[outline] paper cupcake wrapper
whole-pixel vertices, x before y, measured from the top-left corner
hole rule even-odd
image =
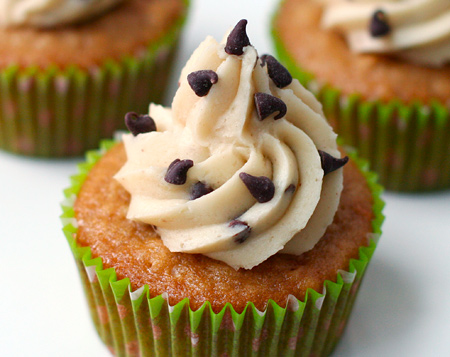
[[[380,182],[386,189],[398,191],[426,191],[450,188],[450,104],[434,101],[427,105],[417,102],[405,104],[398,100],[392,100],[386,103],[379,101],[367,101],[357,94],[347,95],[328,85],[320,86],[312,74],[302,69],[295,61],[282,42],[275,28],[276,14],[272,26],[272,34],[278,58],[303,85],[313,92],[322,104],[326,116],[345,144],[356,148],[361,157],[369,161],[372,169],[378,173]]]
[[[79,165],[79,174],[71,178],[71,187],[65,190],[66,201],[62,204],[63,212],[61,217],[64,225],[63,230],[75,258],[87,298],[92,318],[102,340],[116,356],[269,356],[327,355],[332,351],[344,329],[364,273],[374,251],[384,217],[381,212],[384,204],[380,197],[382,189],[376,182],[376,175],[367,170],[368,165],[357,158],[353,152],[348,153],[359,165],[369,184],[373,195],[373,210],[375,215],[372,224],[373,231],[368,234],[369,245],[359,249],[359,259],[350,260],[348,271],[338,271],[336,282],[325,281],[322,291],[308,290],[304,302],[290,296],[286,306],[280,306],[270,300],[265,311],[258,311],[250,301],[242,313],[237,313],[231,304],[227,304],[219,313],[215,313],[208,302],[194,312],[189,306],[189,299],[185,299],[173,306],[169,306],[167,295],[150,296],[147,284],[133,292],[128,278],[118,280],[114,268],[104,269],[101,257],[93,258],[90,247],[82,247],[77,244],[77,225],[74,216],[73,204],[82,184],[91,168],[115,142],[104,141],[100,151],[88,152],[86,162]]]
[[[163,97],[171,66],[175,56],[177,42],[185,17],[185,13],[167,33],[167,34],[133,56],[128,56],[119,61],[108,60],[101,66],[85,70],[74,65],[63,70],[53,67],[42,70],[36,67],[21,69],[14,65],[0,71],[0,148],[15,153],[37,156],[54,157],[82,155],[86,150],[96,148],[101,139],[111,137],[116,130],[124,127],[124,115],[130,111],[147,114],[149,102],[160,102]]]

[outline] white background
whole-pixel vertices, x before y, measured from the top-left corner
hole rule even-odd
[[[98,338],[91,322],[75,265],[67,243],[61,231],[59,202],[63,199],[62,190],[69,184],[68,176],[75,173],[76,160],[44,160],[25,158],[0,152],[0,356],[110,356]],[[384,195],[386,202],[384,232],[363,284],[350,321],[342,340],[335,352],[334,356],[450,356],[450,191],[440,193],[411,195],[390,193]],[[225,1],[197,0],[192,7],[175,73],[172,79],[171,96],[175,89],[178,74],[188,57],[206,35],[221,39],[226,30],[242,18],[249,19],[248,32],[251,42],[262,53],[273,52],[269,32],[270,17],[277,0],[229,0]]]

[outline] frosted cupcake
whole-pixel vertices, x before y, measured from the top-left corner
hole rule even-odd
[[[102,0],[86,1],[64,0],[24,0],[20,1],[0,0],[0,148],[16,153],[39,156],[67,156],[80,155],[87,149],[96,147],[101,138],[110,137],[116,129],[123,127],[123,115],[130,110],[144,110],[150,100],[158,102],[162,98],[177,41],[187,8],[187,0]]]
[[[450,4],[446,1],[343,1],[286,0],[282,2],[273,22],[273,33],[279,56],[296,77],[313,91],[323,104],[326,116],[346,143],[356,147],[362,156],[368,159],[372,167],[380,175],[380,180],[389,190],[416,191],[450,188],[450,123],[449,119],[450,79]]]
[[[323,116],[320,103],[271,56],[259,56],[245,33],[246,21],[242,19],[221,44],[209,36],[194,53],[181,73],[180,85],[170,109],[151,104],[149,115],[127,114],[126,121],[131,133],[124,136],[121,143],[107,142],[101,152],[91,152],[66,194],[63,218],[66,233],[86,288],[93,319],[102,339],[115,353],[123,355],[152,355],[156,351],[163,355],[187,355],[199,353],[210,355],[263,353],[268,355],[329,354],[341,335],[366,267],[373,253],[382,222],[380,188],[356,158],[341,157],[335,135]]]

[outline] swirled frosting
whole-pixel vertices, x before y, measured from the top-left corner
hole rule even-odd
[[[352,51],[360,53],[384,53],[405,59],[418,64],[433,66],[441,66],[450,61],[450,1],[446,0],[356,0],[352,1],[342,0],[318,0],[324,3],[324,11],[322,21],[323,27],[334,29],[344,34]],[[371,33],[371,25],[373,29],[374,14],[378,11],[383,11],[383,20],[389,29],[382,35]]]
[[[157,131],[134,135],[128,134],[123,136],[128,161],[114,177],[132,194],[127,218],[154,225],[164,244],[173,252],[200,253],[224,262],[236,269],[256,266],[279,251],[298,255],[310,249],[316,244],[332,221],[338,206],[343,180],[342,170],[333,171],[325,176],[318,149],[340,158],[336,142],[336,136],[324,117],[320,104],[297,80],[280,82],[279,64],[273,57],[260,59],[254,46],[246,45],[231,54],[234,50],[229,35],[227,45],[209,37],[197,48],[182,71],[179,88],[174,98],[171,109],[151,104],[149,113],[156,123]],[[187,174],[175,185],[172,176],[174,167]],[[203,86],[194,81],[201,74],[200,79],[211,78],[210,84]],[[272,182],[273,192],[264,185]],[[280,103],[284,103],[287,109],[285,114]],[[255,192],[263,193],[262,200]],[[248,177],[255,178],[246,183]]]
[[[52,27],[65,24],[79,22],[99,14],[111,8],[123,0],[0,0],[0,25],[5,26],[21,26]]]

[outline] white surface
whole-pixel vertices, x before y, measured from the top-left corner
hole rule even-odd
[[[68,246],[61,231],[59,202],[63,199],[62,191],[69,183],[68,177],[75,172],[75,163],[79,160],[37,160],[0,153],[0,355],[5,356],[106,356],[110,355],[97,336],[90,319],[76,268]],[[450,190],[442,193],[419,195],[385,194],[386,201],[384,233],[370,266],[344,336],[334,355],[339,356],[450,356],[450,283]],[[176,73],[199,43],[208,33],[220,39],[226,30],[243,17],[249,20],[248,31],[250,39],[260,53],[273,52],[268,31],[270,16],[276,1],[236,0],[221,1],[199,0],[193,6],[177,68]],[[176,77],[173,77],[172,93],[176,86]]]

